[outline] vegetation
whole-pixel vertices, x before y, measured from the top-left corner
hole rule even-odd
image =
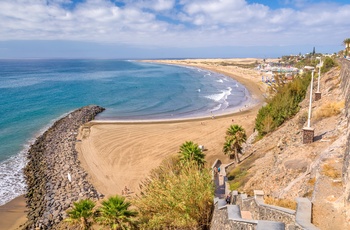
[[[264,200],[264,201],[266,204],[278,206],[291,209],[294,210],[296,210],[297,204],[295,201],[287,199],[278,199],[271,197],[266,197]]]
[[[340,177],[341,175],[341,173],[331,165],[329,164],[324,164],[322,167],[322,174],[323,174],[333,179],[336,179]]]
[[[139,211],[140,219],[139,229],[209,229],[211,217],[211,209],[213,204],[214,186],[212,179],[211,170],[202,167],[192,160],[184,164],[173,159],[169,159],[162,163],[160,167],[152,171],[149,178],[141,184],[142,194],[134,201]]]
[[[280,86],[276,88],[276,93],[274,97],[268,101],[268,104],[260,109],[257,116],[255,123],[255,127],[261,137],[272,131],[281,125],[286,120],[290,118],[296,114],[299,110],[299,104],[304,98],[306,94],[307,88],[310,82],[311,73],[307,73],[301,77],[297,77],[292,81],[286,84]]]
[[[67,211],[68,217],[64,220],[76,228],[81,229],[90,229],[94,223],[98,223],[111,228],[112,229],[129,229],[135,226],[134,223],[136,222],[131,218],[136,216],[137,212],[129,210],[131,203],[125,201],[125,198],[116,196],[110,198],[106,201],[102,201],[102,206],[97,209],[97,211],[94,211],[95,203],[94,201],[87,199],[82,200],[74,203],[74,207],[70,210]]]
[[[124,197],[121,197],[117,195],[110,198],[102,202],[102,206],[97,210],[97,215],[96,219],[97,223],[101,224],[101,225],[110,227],[110,229],[129,229],[135,226],[135,219],[137,212],[133,210],[129,210],[131,203],[126,201]]]
[[[330,57],[326,57],[323,62],[323,66],[321,68],[321,72],[324,73],[329,71],[332,67],[336,66],[336,62],[331,58]]]
[[[244,160],[239,166],[235,166],[232,170],[228,170],[227,176],[230,186],[230,190],[236,190],[240,191],[242,186],[244,186],[251,176],[251,174],[249,174],[249,170],[253,165],[256,160],[260,157],[262,157],[258,154],[254,154]],[[253,192],[251,191],[244,191],[249,194]]]
[[[93,221],[92,221],[94,213],[93,209],[94,209],[95,205],[96,204],[92,201],[88,199],[84,199],[77,202],[74,202],[74,207],[71,209],[67,211],[68,217],[68,218],[64,220],[77,228],[82,229],[90,229],[92,225]]]
[[[198,144],[196,144],[191,141],[186,141],[185,143],[180,146],[180,152],[179,150],[180,157],[180,161],[183,163],[189,162],[193,160],[194,161],[200,166],[204,166],[205,162],[204,157],[205,159],[205,155],[199,147]]]
[[[223,149],[224,154],[234,155],[236,162],[238,163],[240,162],[239,155],[237,154],[241,153],[242,145],[246,140],[247,138],[245,130],[240,126],[235,124],[229,127],[226,132],[226,136],[225,138],[226,140],[224,144]]]
[[[323,105],[315,111],[315,112],[313,117],[317,120],[323,118],[334,116],[339,114],[344,107],[345,105],[345,101],[341,101],[337,102],[328,102],[328,103]]]
[[[343,45],[345,45],[345,55],[348,55],[349,54],[350,44],[350,38],[346,38],[345,40],[344,38]]]

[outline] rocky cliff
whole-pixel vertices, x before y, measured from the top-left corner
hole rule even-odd
[[[310,95],[307,94],[305,100],[300,104],[301,108],[298,114],[275,131],[249,147],[245,153],[255,159],[247,172],[245,185],[239,189],[251,195],[254,190],[263,190],[266,196],[292,201],[298,197],[307,197],[313,202],[313,223],[321,229],[350,229],[349,220],[349,193],[350,189],[349,152],[349,108],[350,88],[349,61],[339,61],[339,66],[334,68],[326,74],[321,75],[320,84],[321,99],[317,101],[313,100],[312,107],[311,127],[314,128],[314,141],[310,144],[303,144],[303,128],[307,123],[307,115]],[[314,82],[314,93],[317,89],[317,77]]]

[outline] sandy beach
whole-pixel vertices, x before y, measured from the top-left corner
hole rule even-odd
[[[213,71],[218,72],[236,79],[241,83],[250,91],[252,98],[259,102],[255,106],[247,107],[242,107],[243,112],[212,118],[211,117],[199,119],[177,121],[159,122],[131,122],[91,123],[89,128],[84,129],[84,133],[80,133],[81,142],[77,143],[76,147],[80,155],[79,157],[83,166],[90,176],[90,180],[97,190],[107,196],[117,194],[121,194],[126,185],[132,193],[137,193],[141,181],[146,178],[149,172],[160,164],[162,160],[169,156],[176,154],[179,150],[180,145],[186,141],[191,141],[205,146],[206,161],[210,166],[217,158],[224,162],[230,162],[229,157],[224,155],[222,151],[226,129],[233,123],[241,125],[246,131],[249,136],[252,132],[254,127],[254,121],[258,110],[261,106],[264,99],[262,95],[265,89],[261,82],[259,74],[254,70],[245,69],[234,66],[223,66],[215,64],[224,60],[225,62],[232,61],[243,63],[253,63],[258,59],[214,59],[198,60],[190,59],[192,60],[160,61],[155,62],[180,65],[188,65]]]
[[[18,227],[26,221],[26,213],[25,200],[24,196],[20,196],[7,203],[4,205],[0,206],[0,230],[8,230],[21,229]]]
[[[210,166],[217,158],[224,162],[230,162],[229,158],[222,153],[222,149],[226,129],[233,123],[241,125],[245,128],[248,135],[252,133],[254,126],[254,121],[258,110],[261,106],[264,99],[263,95],[265,88],[257,71],[230,65],[222,66],[218,62],[232,62],[240,64],[253,63],[259,59],[189,59],[191,60],[161,61],[156,62],[171,64],[192,66],[218,72],[236,79],[250,91],[252,98],[259,102],[254,106],[242,107],[243,112],[213,118],[209,117],[198,119],[162,122],[139,122],[96,124],[90,124],[90,129],[84,129],[79,135],[80,141],[76,145],[82,165],[88,173],[90,182],[94,185],[97,190],[107,196],[121,193],[126,185],[133,194],[138,191],[139,183],[146,178],[150,170],[157,167],[163,159],[178,152],[180,145],[186,141],[193,141],[205,147],[206,161]],[[26,220],[25,207],[25,200],[22,196],[0,207],[0,229],[16,229]]]

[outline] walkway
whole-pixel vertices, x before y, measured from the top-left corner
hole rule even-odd
[[[216,175],[214,175],[215,189],[215,197],[222,198],[220,199],[225,198],[225,180],[227,180],[226,177],[226,170],[225,170],[227,166],[232,164],[233,163],[227,164],[223,164],[220,162],[219,162],[214,166],[218,168],[220,167],[220,173],[219,173]]]

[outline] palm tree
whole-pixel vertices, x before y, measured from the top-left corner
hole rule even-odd
[[[109,226],[112,230],[121,229],[129,229],[134,227],[135,221],[133,218],[137,215],[137,211],[129,210],[131,203],[126,201],[124,197],[121,197],[117,195],[109,198],[107,201],[102,201],[102,206],[97,210],[97,214],[96,221],[101,224],[105,226]]]
[[[236,162],[239,163],[240,161],[238,154],[239,153],[240,153],[242,148],[242,144],[246,141],[247,136],[245,131],[241,126],[237,125],[234,124],[229,127],[226,132],[226,140],[224,144],[223,151],[226,154],[234,154]]]
[[[230,157],[230,159],[232,155],[233,156],[235,151],[234,150],[232,147],[233,147],[232,143],[232,139],[226,139],[225,143],[224,141],[223,151],[226,156],[227,153]],[[238,160],[239,162],[239,159]]]
[[[186,141],[185,143],[180,146],[180,152],[179,150],[180,157],[180,161],[184,163],[194,160],[199,166],[203,166],[205,163],[205,159],[204,161],[205,155],[199,147],[198,144],[196,144],[191,141]]]
[[[93,209],[95,207],[95,203],[88,199],[84,199],[86,200],[81,200],[78,202],[74,202],[74,207],[70,210],[67,211],[68,216],[69,217],[65,219],[66,222],[70,222],[72,225],[79,226],[80,229],[90,229],[90,228],[92,224],[92,218],[94,214]]]
[[[348,38],[343,41],[343,45],[345,45],[345,55],[349,54],[348,53],[349,48],[350,50],[350,38]]]

